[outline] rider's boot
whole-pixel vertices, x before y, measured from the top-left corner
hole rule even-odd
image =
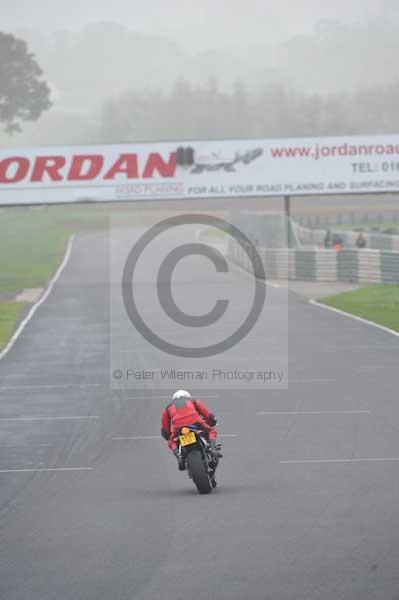
[[[173,452],[178,462],[178,467],[179,471],[184,471],[186,467],[184,457],[180,455],[177,449],[174,449]]]
[[[220,451],[216,446],[216,441],[213,439],[209,439],[209,446],[210,444],[211,453],[215,456],[219,458],[223,457],[223,455]]]

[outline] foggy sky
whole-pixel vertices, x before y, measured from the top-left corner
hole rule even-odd
[[[33,28],[47,34],[60,29],[80,29],[90,22],[111,21],[123,24],[132,29],[155,34],[164,34],[187,47],[193,44],[193,50],[203,47],[229,46],[234,42],[238,44],[265,42],[265,38],[272,42],[281,41],[297,33],[310,33],[318,21],[325,19],[335,19],[342,22],[364,21],[381,13],[389,7],[394,8],[397,0],[341,0],[335,3],[317,0],[128,0],[88,0],[64,2],[49,0],[0,0],[1,29],[14,32],[24,28]]]
[[[287,89],[288,96],[294,103],[294,90],[301,94],[333,94],[358,90],[371,86],[377,90],[398,80],[396,58],[399,51],[399,0],[288,0],[71,0],[67,3],[60,0],[0,0],[0,31],[10,32],[27,41],[29,49],[34,53],[52,90],[53,107],[36,122],[24,124],[22,132],[11,137],[0,130],[0,144],[85,143],[98,133],[101,123],[109,120],[109,114],[103,119],[102,112],[108,101],[120,98],[127,93],[147,94],[147,90],[158,89],[167,95],[181,76],[195,86],[216,80],[222,91],[230,90],[238,79],[250,93],[258,93],[262,86],[277,84]],[[142,100],[130,101],[126,119],[130,122],[133,113],[146,103]],[[143,135],[156,140],[162,132],[148,126]],[[332,100],[327,114],[340,125]],[[372,108],[377,116],[380,112],[377,96]],[[325,24],[318,27],[324,21],[334,21],[347,27]],[[388,30],[380,27],[379,17],[388,26]],[[137,123],[145,122],[145,118],[135,116]],[[120,106],[114,112],[119,116]]]

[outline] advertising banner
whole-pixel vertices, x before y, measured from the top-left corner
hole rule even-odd
[[[342,194],[399,191],[399,135],[318,138],[300,138],[173,142],[132,144],[0,149],[0,205],[95,201],[146,200],[260,196]]]

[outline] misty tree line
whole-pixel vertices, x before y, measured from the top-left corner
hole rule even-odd
[[[393,133],[399,132],[399,79],[395,58],[399,51],[399,26],[375,23],[372,29],[326,23],[317,27],[314,35],[294,37],[280,48],[273,69],[262,62],[265,52],[256,64],[247,57],[247,63],[222,54],[205,55],[190,62],[181,50],[167,40],[139,34],[108,24],[91,26],[79,34],[65,32],[57,36],[53,46],[40,50],[45,64],[41,64],[24,41],[0,32],[0,125],[0,143],[10,144],[10,133],[19,131],[23,122],[22,133],[14,135],[13,141],[32,145],[128,142],[152,140],[240,138],[251,137],[282,137]],[[103,48],[107,40],[106,61],[98,61],[99,47]],[[205,84],[201,77],[212,72]],[[369,44],[370,37],[380,43]],[[132,56],[141,58],[132,62]]]
[[[179,79],[169,94],[159,91],[133,92],[122,95],[119,99],[107,101],[102,110],[98,128],[94,133],[94,141],[108,143],[112,142],[187,139],[219,139],[223,138],[313,136],[393,133],[399,132],[399,82],[383,88],[366,88],[353,92],[334,94],[310,94],[302,93],[280,85],[266,85],[258,91],[248,91],[243,83],[237,82],[230,93],[220,89],[214,79],[203,86],[196,86]]]
[[[32,53],[28,51],[26,41],[15,38],[13,35],[0,32],[0,121],[4,126],[4,130],[9,134],[20,131],[22,121],[36,121],[44,111],[48,110],[51,106],[49,87],[43,78],[43,72]]]

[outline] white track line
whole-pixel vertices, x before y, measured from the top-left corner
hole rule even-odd
[[[281,289],[279,288],[284,287],[284,289],[288,289],[288,286],[283,286],[280,284],[274,282],[270,282],[266,276],[266,280],[264,280],[254,275],[253,271],[248,271],[243,267],[234,262],[228,255],[226,257],[230,264],[237,270],[241,273],[252,279],[252,280],[255,279],[263,283],[268,287],[272,287],[276,289]]]
[[[290,460],[280,461],[280,464],[301,464],[312,463],[316,464],[329,463],[345,463],[368,462],[399,462],[399,457],[396,458],[370,458],[348,459],[330,459],[308,460]]]
[[[164,394],[166,395],[159,395],[137,396],[125,398],[117,398],[115,399],[122,400],[130,401],[135,400],[164,400],[168,398],[168,394]],[[220,395],[203,395],[201,394],[200,398],[203,399],[218,399]]]
[[[380,369],[386,369],[393,368],[397,369],[397,362],[389,364],[371,365],[364,365],[360,366],[357,368],[357,372],[369,372],[373,370]]]
[[[309,302],[312,305],[329,310],[336,313],[350,318],[357,321],[374,327],[392,335],[399,337],[399,332],[374,322],[341,310],[327,305],[319,302],[313,299],[309,300]]]
[[[336,379],[326,378],[312,378],[308,379],[300,379],[302,380],[296,379],[289,379],[288,383],[291,384],[295,383],[296,384],[320,383],[332,383],[336,382]]]
[[[158,439],[162,440],[163,438],[160,436],[130,436],[126,437],[112,437],[111,439],[115,441],[126,440],[147,440]],[[228,438],[237,437],[237,435],[235,434],[222,434],[217,436],[219,437],[217,438]]]
[[[263,280],[263,279],[256,276],[253,272],[253,271],[249,272],[244,268],[236,263],[227,255],[225,257],[228,261],[231,266],[240,273],[249,278],[252,280],[257,280],[260,282],[264,283],[265,286],[271,284],[268,284],[267,280]]]
[[[8,343],[0,353],[0,361],[8,353],[20,335],[39,307],[43,304],[50,294],[53,288],[63,271],[70,257],[75,236],[73,234],[69,239],[63,260],[62,261],[56,272],[50,281],[48,286],[41,298],[33,305],[26,316],[19,325],[17,329],[12,336]]]
[[[31,390],[36,389],[49,389],[66,388],[77,387],[81,388],[88,387],[99,387],[104,384],[87,383],[79,384],[72,383],[70,384],[36,384],[26,385],[4,386],[0,386],[0,391],[5,390],[20,390],[27,389]]]
[[[70,420],[93,419],[99,419],[99,416],[94,416],[88,415],[90,416],[70,416],[48,417],[18,417],[4,418],[0,418],[0,422],[9,421],[36,421],[59,420]]]
[[[361,345],[349,346],[351,345],[333,346],[333,345],[325,347],[325,350],[338,351],[342,351],[365,350],[369,351],[382,350],[392,351],[395,350],[399,350],[399,346],[395,346],[391,343],[382,345],[375,344],[366,346],[365,345]]]
[[[371,414],[371,411],[367,410],[341,410],[343,411],[335,410],[329,411],[282,411],[268,412],[264,411],[255,413],[258,415],[344,415],[367,414]]]
[[[29,472],[34,472],[57,471],[90,471],[93,469],[90,467],[66,467],[64,468],[41,468],[19,469],[6,469],[0,470],[0,473],[8,473]]]
[[[130,436],[126,437],[112,437],[112,440],[140,440],[163,439],[161,436]]]
[[[32,447],[49,447],[53,444],[45,443],[34,443],[24,442],[20,443],[16,442],[12,443],[13,442],[9,443],[0,444],[0,448],[22,448],[27,446]]]

